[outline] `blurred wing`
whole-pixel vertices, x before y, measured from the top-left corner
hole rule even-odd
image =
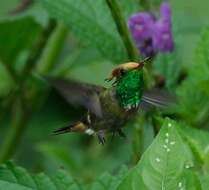
[[[101,91],[106,90],[103,87],[75,81],[69,80],[60,79],[54,78],[47,78],[47,80],[54,88],[58,90],[58,91],[70,104],[74,106],[78,106],[79,105],[84,107],[94,114],[99,117],[102,117],[102,111],[100,102],[99,95]]]
[[[141,101],[140,107],[141,107],[146,110],[147,109],[151,108],[153,106],[161,108],[165,108],[172,104],[176,102],[174,95],[169,94],[168,92],[162,91],[158,89],[155,89],[145,92],[142,98],[142,103]]]

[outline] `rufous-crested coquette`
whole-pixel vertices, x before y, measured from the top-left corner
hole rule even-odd
[[[55,131],[55,134],[61,134],[70,132],[85,133],[89,135],[97,136],[100,143],[104,144],[105,140],[105,134],[108,133],[118,134],[123,137],[125,137],[125,135],[122,130],[122,129],[128,121],[135,117],[142,104],[150,104],[156,106],[164,106],[165,103],[158,97],[153,97],[153,95],[148,92],[144,92],[143,67],[147,59],[138,63],[134,62],[130,62],[119,65],[112,71],[110,77],[105,80],[110,81],[114,80],[112,87],[108,88],[91,84],[76,81],[54,78],[47,78],[50,84],[72,105],[76,105],[83,106],[86,110],[86,112],[82,118],[78,121],[67,126],[61,128]]]

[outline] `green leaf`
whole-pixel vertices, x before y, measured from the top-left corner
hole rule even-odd
[[[49,17],[46,11],[40,3],[41,2],[35,1],[27,8],[27,9],[17,15],[15,15],[16,18],[31,17],[35,20],[35,22],[39,24],[44,27],[46,27],[48,23],[49,19]]]
[[[139,162],[136,167],[131,170],[126,177],[119,186],[116,190],[131,189],[135,190],[140,189],[144,190],[145,189],[150,190],[163,189],[170,190],[177,189],[183,187],[186,189],[200,189],[199,186],[195,186],[190,182],[191,176],[184,175],[185,169],[186,171],[185,167],[188,162],[192,162],[190,155],[187,152],[186,147],[183,142],[176,128],[179,125],[173,121],[166,119],[163,124],[162,128],[154,141],[144,154]]]
[[[209,50],[208,48],[209,44],[209,27],[207,27],[203,32],[200,38],[200,40],[197,46],[195,54],[193,67],[191,67],[191,76],[193,76],[197,82],[207,80],[209,79],[209,74],[208,76],[209,70],[209,56],[208,58]]]
[[[111,62],[105,61],[107,62],[101,61],[99,65],[98,62],[92,62],[91,64],[87,65],[84,67],[81,65],[79,65],[76,67],[71,68],[71,70],[69,70],[68,75],[71,78],[73,78],[77,80],[84,81],[89,83],[93,83],[95,84],[105,86],[103,85],[108,85],[104,80],[109,74],[113,67],[113,65]],[[96,75],[92,75],[92,73],[97,73]],[[82,73],[82,75],[79,74]]]
[[[209,174],[202,176],[201,178],[202,190],[208,190],[209,184]]]
[[[33,19],[28,17],[23,17],[25,18],[15,19],[8,19],[0,21],[0,58],[3,63],[7,64],[11,64],[15,63],[16,60],[21,52],[26,51],[31,48],[35,41],[37,36],[41,29],[40,25],[36,23]]]
[[[63,61],[56,65],[58,66],[53,70],[53,74],[57,76],[57,75],[62,76],[71,76],[71,69],[72,69],[83,66],[84,67],[88,67],[89,65],[90,64],[96,60],[100,60],[98,61],[99,63],[101,59],[101,55],[94,49],[80,49],[78,48],[74,51],[73,51],[68,55],[66,57]],[[100,63],[97,64],[101,65]]]
[[[179,58],[180,57],[179,54],[180,54],[178,50],[179,50],[179,47],[176,43],[175,45],[175,51],[172,53],[161,54],[159,53],[156,58],[154,64],[154,66],[157,72],[165,78],[166,83],[166,87],[170,89],[176,86],[178,81],[178,79],[181,69],[181,62]]]
[[[187,80],[183,82],[181,86],[177,89],[177,93],[179,101],[177,109],[177,111],[181,116],[184,119],[190,124],[194,126],[202,127],[202,125],[207,125],[206,119],[208,118],[209,104],[208,105],[209,99],[206,94],[201,91],[200,91],[199,87],[196,82],[192,79],[187,79]]]
[[[103,175],[96,180],[93,184],[91,188],[91,190],[112,190],[116,189],[115,184],[117,181],[116,177],[111,176],[109,173],[104,173]]]
[[[66,168],[69,168],[69,171],[70,169],[72,174],[72,171],[76,171],[82,168],[80,167],[79,166],[79,160],[74,157],[74,154],[72,154],[72,151],[69,151],[69,147],[59,145],[50,143],[41,143],[38,147],[38,148],[43,155],[48,158],[48,159],[57,161],[59,164],[59,166],[62,165]],[[55,162],[53,162],[53,165],[55,165]]]
[[[182,126],[184,127],[179,128],[179,132],[180,131],[185,142],[186,144],[187,142],[188,146],[193,154],[194,159],[195,163],[194,164],[196,168],[197,171],[199,171],[199,173],[208,173],[209,169],[209,135],[208,131],[206,131],[199,129],[192,128],[187,126]]]
[[[66,190],[70,189],[74,190],[78,190],[80,189],[78,185],[72,178],[68,173],[63,170],[58,171],[57,173],[50,177],[42,173],[34,176],[30,175],[24,168],[14,166],[12,163],[8,163],[1,166],[0,167],[0,190],[6,190],[4,189],[11,190],[44,190],[48,189],[53,190]]]
[[[189,170],[185,170],[187,171],[184,171],[182,177],[179,178],[183,181],[180,183],[178,183],[179,190],[180,189],[185,189],[198,190],[202,190],[201,183],[199,178],[197,174]]]
[[[14,84],[11,77],[2,63],[0,61],[0,97],[3,97],[8,95]]]
[[[90,46],[96,47],[105,58],[110,59],[117,62],[119,61],[123,61],[127,59],[127,55],[124,47],[116,28],[110,13],[107,6],[103,0],[96,0],[98,1],[90,0],[84,0],[86,1],[80,0],[75,1],[73,0],[62,0],[58,1],[46,0],[42,0],[41,2],[51,16],[55,18],[63,21],[69,26],[71,31],[73,31],[76,36],[80,39],[81,43],[86,44]]]
[[[107,173],[105,173],[95,180],[91,186],[90,190],[116,190],[117,187],[124,177],[128,170],[127,167],[123,166],[118,173],[117,176],[113,176],[106,172]]]
[[[177,112],[189,123],[196,126],[200,127],[203,125],[207,125],[208,121],[209,103],[209,99],[208,86],[204,83],[209,80],[209,60],[208,56],[209,52],[208,46],[209,48],[209,28],[206,28],[202,34],[199,42],[197,46],[194,59],[194,63],[189,67],[189,73],[188,77],[177,90],[177,93],[179,97],[179,105],[177,109]]]
[[[127,21],[128,19],[131,15],[136,13],[139,12],[139,8],[141,8],[140,3],[138,0],[128,0],[130,1],[124,0],[120,0],[120,5],[124,15]]]
[[[103,59],[99,53],[94,49],[81,49],[70,53],[62,63],[58,64],[58,65],[53,71],[53,75],[65,76],[66,78],[70,77],[69,78],[77,80],[95,84],[100,85],[107,85],[104,80],[110,73],[114,66],[112,62]],[[93,73],[98,73],[95,75],[91,73]]]
[[[180,127],[179,130],[181,130],[184,134],[185,135],[189,138],[193,139],[197,143],[200,148],[202,152],[204,152],[208,149],[209,145],[209,133],[208,131],[200,130],[202,129],[197,129],[187,126],[182,126],[184,127]]]

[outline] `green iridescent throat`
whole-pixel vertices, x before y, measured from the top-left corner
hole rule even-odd
[[[118,81],[116,87],[116,95],[118,100],[120,104],[123,108],[128,109],[132,108],[137,107],[141,100],[143,91],[143,71],[141,70],[131,70],[124,74]]]

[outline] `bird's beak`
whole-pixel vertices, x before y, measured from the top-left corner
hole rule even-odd
[[[139,64],[137,68],[138,69],[139,69],[143,68],[146,63],[150,60],[151,60],[151,57],[148,57],[146,58],[140,62],[137,64]]]

